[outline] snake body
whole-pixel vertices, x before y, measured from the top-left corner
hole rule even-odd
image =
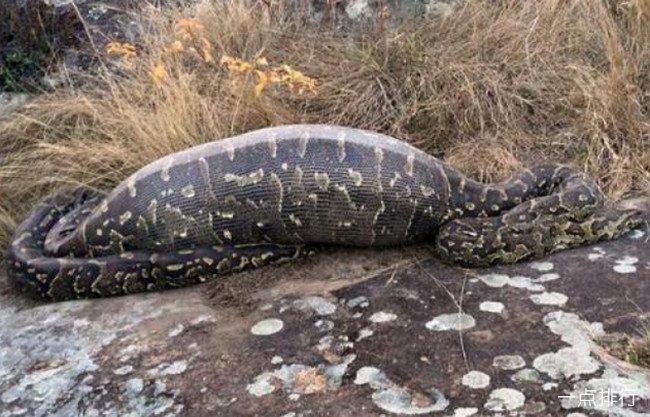
[[[107,195],[86,189],[51,196],[38,205],[14,233],[8,257],[8,275],[19,288],[44,299],[56,300],[124,294],[190,285],[216,275],[294,258],[313,245],[390,246],[429,241],[443,260],[467,266],[483,266],[495,263],[511,263],[577,245],[615,238],[642,222],[637,211],[608,209],[596,184],[580,172],[563,165],[543,165],[526,170],[499,184],[483,184],[467,178],[441,161],[395,138],[367,131],[324,125],[292,125],[268,128],[190,148],[155,161],[133,174]]]

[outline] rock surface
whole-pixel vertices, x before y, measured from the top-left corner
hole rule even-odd
[[[327,0],[311,0],[306,2],[301,0],[289,0],[285,10],[293,17],[304,17],[306,21],[312,24],[334,27],[338,29],[358,29],[365,26],[379,23],[395,26],[410,20],[433,15],[449,15],[461,0]]]
[[[272,286],[250,294],[253,308],[246,313],[214,303],[211,284],[181,290],[117,298],[41,305],[20,297],[1,280],[0,313],[0,416],[276,416],[280,417],[426,415],[454,416],[523,415],[558,416],[650,416],[650,371],[613,358],[594,342],[594,338],[609,332],[635,333],[650,310],[650,233],[638,230],[618,241],[559,253],[543,260],[511,266],[477,270],[453,269],[427,257],[405,262],[409,250],[338,252],[320,254],[307,261],[256,271],[240,279],[274,279]],[[389,265],[373,272],[373,265]]]
[[[10,113],[18,109],[26,103],[29,99],[29,95],[22,93],[0,93],[0,116],[8,115]]]
[[[148,16],[154,7],[164,10],[182,8],[188,15],[200,9],[210,0],[160,0],[153,2],[140,2],[136,0],[108,0],[100,2],[89,0],[6,0],[8,4],[0,5],[0,91],[50,91],[65,86],[73,86],[83,83],[86,79],[79,74],[100,69],[98,57],[104,55],[108,43],[114,41],[139,45],[146,30]],[[445,15],[451,13],[460,0],[288,0],[284,2],[269,2],[289,19],[296,24],[319,28],[342,30],[358,30],[378,24],[382,26],[395,26],[408,20],[430,15]],[[260,6],[261,2],[251,1],[251,5]]]

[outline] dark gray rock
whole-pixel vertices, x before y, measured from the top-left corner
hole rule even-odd
[[[185,416],[243,415],[248,416],[346,416],[427,415],[458,416],[506,414],[552,416],[648,416],[650,412],[650,371],[612,358],[593,339],[610,332],[635,333],[650,311],[650,231],[636,231],[618,241],[567,251],[534,262],[479,270],[450,268],[427,256],[427,248],[323,253],[311,259],[233,276],[231,281],[252,284],[269,279],[271,287],[248,291],[253,312],[245,313],[213,303],[213,283],[182,290],[109,299],[40,305],[23,298],[5,284],[0,296],[0,416],[24,415],[37,416]],[[621,404],[601,397],[607,393],[628,395]],[[596,396],[592,402],[585,401],[589,392]],[[408,261],[414,253],[420,261]]]
[[[27,102],[30,96],[28,94],[20,93],[0,93],[0,116],[9,114],[11,112],[15,111]]]
[[[285,10],[286,16],[294,21],[301,21],[312,26],[322,26],[344,30],[361,30],[366,27],[386,24],[390,26],[396,26],[407,21],[433,15],[446,15],[452,12],[460,0],[329,0],[311,0],[307,2],[300,0],[292,0],[287,2]]]

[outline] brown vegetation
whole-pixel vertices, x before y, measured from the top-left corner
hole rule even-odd
[[[471,1],[450,16],[432,18],[390,30],[380,21],[374,33],[363,35],[344,34],[324,29],[306,30],[276,18],[280,13],[242,0],[228,0],[198,11],[196,16],[171,15],[151,10],[150,34],[126,56],[102,51],[108,69],[79,87],[39,97],[20,112],[0,122],[0,242],[6,243],[12,228],[43,195],[62,185],[85,183],[106,190],[148,162],[188,146],[271,125],[300,122],[340,124],[384,132],[406,140],[451,163],[468,174],[487,181],[503,177],[520,166],[548,160],[574,163],[594,176],[610,196],[617,199],[629,193],[649,194],[650,184],[650,0],[611,1],[601,0],[531,0]],[[260,81],[253,71],[241,79],[219,63],[223,55],[254,63],[263,58],[274,66],[286,65],[317,83],[316,93],[299,94],[279,85],[267,84],[262,94],[254,94]],[[200,34],[179,40],[178,20],[195,17],[203,28]]]

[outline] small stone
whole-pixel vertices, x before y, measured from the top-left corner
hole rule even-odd
[[[283,363],[283,358],[279,356],[273,356],[271,360],[271,364],[275,364],[274,365]]]
[[[491,379],[489,375],[479,371],[471,371],[463,376],[462,380],[462,384],[471,388],[476,389],[480,389],[488,387]]]
[[[282,320],[274,318],[263,320],[255,324],[251,329],[251,333],[258,336],[265,336],[274,334],[282,330],[284,326],[284,324]]]

